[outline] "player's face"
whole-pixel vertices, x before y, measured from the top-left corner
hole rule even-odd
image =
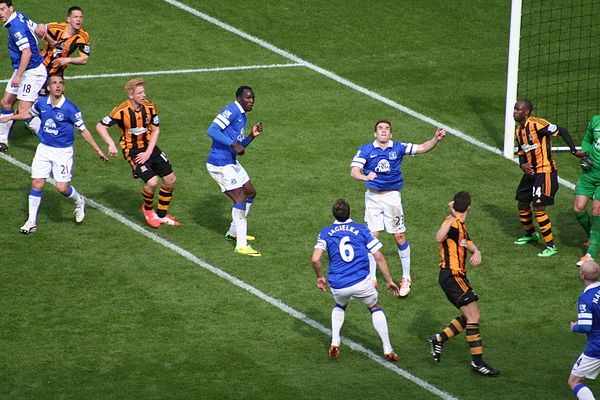
[[[67,18],[67,22],[73,29],[78,30],[80,29],[83,23],[84,18],[83,17],[83,12],[78,10],[75,10],[71,12],[71,13]]]
[[[14,11],[14,9],[11,5],[10,7],[5,3],[0,3],[0,19],[2,22],[6,22],[10,16]]]
[[[513,114],[513,119],[518,122],[522,122],[523,121],[528,117],[530,112],[525,103],[519,102],[517,102],[514,107]]]
[[[383,143],[387,143],[390,139],[392,135],[391,128],[390,124],[384,123],[383,122],[376,125],[375,137],[378,142]]]
[[[245,111],[251,111],[253,108],[253,106],[255,98],[253,91],[245,90],[244,90],[243,94],[238,98],[237,99],[237,100]]]
[[[140,105],[141,105],[146,98],[145,91],[145,87],[140,85],[135,88],[132,94],[130,94],[130,98],[135,104]]]
[[[64,92],[64,82],[62,78],[57,76],[52,76],[54,77],[51,77],[49,82],[47,86],[47,88],[50,94],[55,97],[61,97]]]

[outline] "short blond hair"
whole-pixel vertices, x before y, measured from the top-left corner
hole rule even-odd
[[[128,95],[132,95],[135,90],[138,86],[145,86],[145,80],[141,78],[135,78],[130,80],[126,83],[124,87],[126,92]]]

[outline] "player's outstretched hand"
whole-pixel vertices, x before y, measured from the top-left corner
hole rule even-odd
[[[263,128],[262,122],[257,122],[259,123],[255,123],[252,127],[252,136],[255,138],[262,134]]]
[[[469,261],[472,266],[478,266],[481,262],[482,259],[481,254],[479,250],[476,250],[471,256]]]
[[[532,165],[529,163],[524,163],[520,165],[520,167],[526,175],[530,175],[530,176],[534,175],[534,171]]]
[[[386,283],[386,289],[388,290],[392,290],[395,297],[399,297],[400,293],[400,289],[395,282],[391,281]]]
[[[97,153],[102,161],[107,162],[110,160],[108,158],[102,150],[98,149]]]
[[[581,156],[580,165],[583,171],[588,171],[592,169],[594,163],[592,159],[586,155],[582,157]]]
[[[109,155],[115,158],[118,156],[118,152],[116,146],[113,144],[112,144],[108,146],[108,151]]]
[[[325,278],[323,277],[319,277],[316,281],[316,286],[322,291],[326,291],[327,289],[327,282]]]
[[[436,138],[438,142],[442,140],[445,137],[446,133],[445,129],[441,128],[437,128],[435,135],[435,139]]]

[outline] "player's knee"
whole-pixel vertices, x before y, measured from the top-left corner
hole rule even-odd
[[[518,202],[518,209],[521,210],[526,210],[530,209],[530,204],[528,203],[522,202]]]
[[[398,245],[403,245],[406,241],[406,237],[405,233],[396,233],[395,232],[394,237]]]
[[[56,186],[56,190],[61,194],[65,196],[67,195],[68,191],[69,184],[57,184]]]
[[[175,184],[176,180],[176,177],[174,173],[172,173],[168,175],[164,177],[163,176],[163,181],[164,185],[170,188],[173,188]]]
[[[1,107],[6,110],[12,109],[14,102],[9,100],[10,99],[3,98],[2,99],[0,102]]]

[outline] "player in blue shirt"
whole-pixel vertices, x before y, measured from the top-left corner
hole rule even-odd
[[[369,230],[366,226],[356,223],[350,219],[350,206],[344,199],[337,199],[331,209],[336,220],[334,224],[323,229],[319,233],[312,257],[312,265],[317,277],[316,285],[321,291],[326,291],[328,283],[336,303],[331,313],[332,325],[332,339],[329,353],[329,357],[339,357],[340,333],[345,317],[345,310],[349,301],[353,298],[362,303],[370,310],[373,325],[382,340],[385,360],[392,362],[398,360],[398,355],[394,352],[389,340],[387,320],[378,303],[378,293],[372,282],[370,275],[368,253],[373,255],[386,281],[386,288],[393,290],[395,296],[399,295],[399,289],[390,275],[388,267],[384,257],[380,251],[382,244]],[[320,259],[324,251],[328,251],[329,263],[327,279],[323,276]]]
[[[247,216],[256,195],[256,191],[246,171],[236,159],[237,155],[242,155],[249,144],[262,133],[262,122],[253,124],[249,135],[245,137],[245,129],[247,121],[246,113],[252,111],[255,98],[253,89],[247,86],[242,86],[237,89],[235,102],[228,105],[214,118],[213,123],[209,126],[207,134],[213,140],[206,166],[210,175],[219,185],[222,191],[233,201],[231,226],[225,236],[226,240],[236,240],[235,252],[241,254],[249,256],[261,256],[261,254],[248,245],[247,241],[256,239],[252,236],[247,235]]]
[[[27,112],[38,97],[38,93],[45,83],[47,76],[46,68],[43,64],[43,58],[38,51],[36,32],[37,25],[24,14],[15,11],[11,0],[0,0],[0,19],[8,31],[8,51],[14,71],[6,86],[4,95],[0,103],[2,116],[9,116],[13,114],[13,107],[17,99],[19,100],[18,113],[22,114]],[[12,122],[0,123],[0,151],[8,151],[7,142]]]
[[[386,120],[380,120],[375,124],[374,141],[360,147],[351,164],[351,175],[354,179],[365,182],[367,190],[365,196],[365,220],[372,233],[377,237],[379,232],[384,230],[394,236],[401,262],[403,275],[400,285],[400,297],[409,295],[412,283],[410,272],[410,247],[405,234],[404,214],[399,190],[403,188],[403,176],[401,167],[404,156],[426,153],[433,149],[445,136],[445,129],[438,128],[433,138],[421,144],[417,144],[392,141],[392,124]],[[371,256],[370,263],[372,279],[375,280],[375,262]]]
[[[73,144],[75,139],[74,128],[77,127],[88,144],[100,157],[104,162],[109,160],[98,146],[93,137],[86,127],[81,113],[77,106],[64,97],[64,82],[61,76],[56,75],[49,78],[47,89],[50,94],[49,97],[41,97],[34,104],[32,108],[24,113],[7,116],[0,118],[0,123],[5,123],[10,120],[24,120],[37,116],[41,118],[41,126],[37,134],[41,142],[38,146],[31,166],[32,185],[29,197],[29,218],[19,230],[25,234],[35,232],[37,228],[37,217],[42,195],[42,190],[46,180],[51,174],[56,182],[57,191],[75,203],[75,221],[80,224],[85,218],[85,199],[70,183],[72,175],[73,157]],[[110,154],[116,158],[116,151]]]
[[[579,296],[578,303],[578,318],[577,322],[571,322],[571,328],[572,332],[587,334],[587,340],[586,347],[573,366],[568,381],[568,385],[579,400],[593,400],[594,396],[591,391],[584,383],[586,378],[595,379],[600,371],[600,283],[598,279],[600,275],[600,269],[597,263],[592,260],[585,260],[582,265],[579,273],[585,287],[583,293]]]

